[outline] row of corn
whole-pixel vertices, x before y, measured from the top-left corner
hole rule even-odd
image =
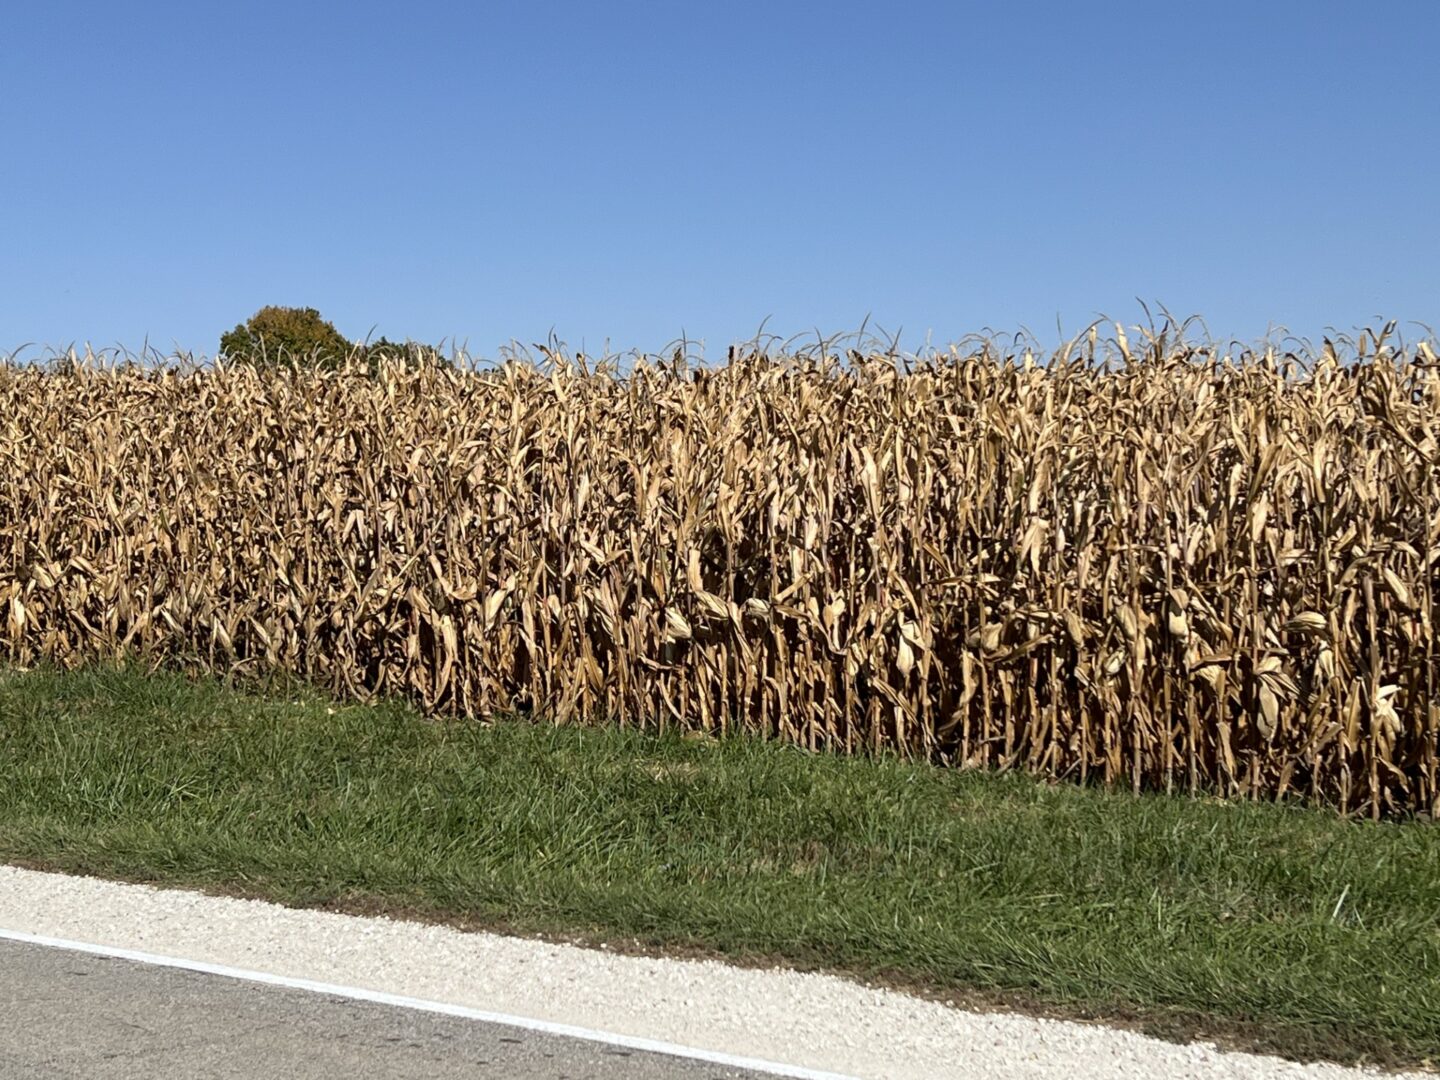
[[[437,711],[478,715],[521,707],[552,720],[764,734],[812,748],[849,752],[887,748],[957,766],[1020,769],[1050,777],[1255,798],[1300,797],[1375,816],[1440,810],[1440,706],[1433,612],[1440,555],[1440,399],[1434,349],[1363,334],[1356,356],[1301,359],[1270,350],[1239,355],[1155,337],[1134,351],[1120,334],[1111,360],[1082,342],[1043,359],[983,343],[908,361],[885,355],[771,355],[740,349],[720,368],[643,360],[624,370],[557,353],[486,369],[416,365],[332,371],[88,363],[0,368],[0,657],[72,665],[123,656],[230,672],[292,671],[346,695],[401,694]]]

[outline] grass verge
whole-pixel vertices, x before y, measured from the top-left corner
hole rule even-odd
[[[62,674],[45,670],[0,675],[0,861],[235,893],[299,905],[396,914],[630,948],[824,968],[969,1004],[1109,1021],[1174,1038],[1196,1037],[1298,1057],[1415,1066],[1440,1057],[1440,829],[1424,823],[1362,823],[1311,810],[1120,794],[878,760],[845,760],[748,740],[696,741],[613,730],[429,722],[401,705],[343,706],[308,691],[256,694],[165,674],[101,670]]]

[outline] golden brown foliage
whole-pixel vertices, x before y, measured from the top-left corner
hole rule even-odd
[[[718,731],[744,729],[841,752],[888,746],[956,765],[1019,768],[1047,776],[1255,797],[1297,795],[1372,814],[1439,809],[1433,601],[1440,547],[1436,467],[1440,398],[1432,346],[1402,351],[1362,338],[1358,363],[1343,366],[1328,352],[1314,367],[1155,341],[1135,356],[1121,338],[1126,362],[1106,367],[1070,348],[1044,365],[982,347],[905,366],[884,357],[734,357],[706,374],[645,362],[626,375],[558,357],[483,372],[388,366],[377,379],[357,371],[0,368],[0,656],[71,664],[128,653],[228,670],[289,669],[347,694],[402,693],[438,710],[478,715],[530,704],[551,718]]]

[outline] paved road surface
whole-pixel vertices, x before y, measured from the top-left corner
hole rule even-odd
[[[626,1080],[769,1078],[713,1064],[466,1019],[41,946],[0,940],[0,1076],[8,1080],[221,1080],[367,1080],[371,1078],[515,1078],[519,1080]]]

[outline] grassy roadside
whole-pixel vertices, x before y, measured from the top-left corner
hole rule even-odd
[[[340,706],[308,692],[259,696],[164,674],[37,671],[0,676],[0,861],[215,889],[290,903],[410,915],[659,950],[717,953],[742,961],[777,958],[881,980],[972,1003],[1107,1018],[1176,1037],[1192,1034],[1299,1057],[1414,1065],[1440,1057],[1440,830],[1431,824],[1347,822],[1325,812],[1123,795],[878,761],[841,760],[748,741],[697,742],[612,731],[429,723],[401,706]]]

